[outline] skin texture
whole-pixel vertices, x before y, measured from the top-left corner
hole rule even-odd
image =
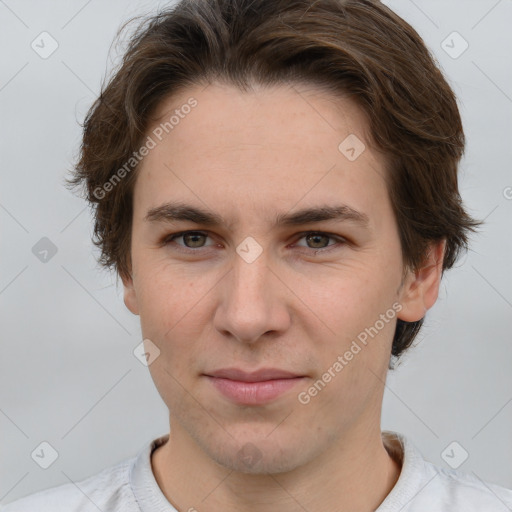
[[[281,512],[339,510],[374,511],[399,479],[400,467],[388,454],[381,439],[380,422],[384,386],[397,317],[410,322],[422,318],[437,299],[444,243],[433,245],[422,269],[404,274],[398,231],[384,182],[385,161],[365,137],[368,126],[360,109],[349,99],[336,98],[311,87],[295,85],[240,91],[232,86],[216,83],[191,87],[161,103],[149,132],[193,96],[198,104],[149,153],[140,165],[135,187],[131,253],[133,277],[124,279],[125,305],[140,318],[143,336],[159,347],[160,355],[148,366],[156,386],[170,413],[170,440],[152,454],[152,468],[158,483],[168,500],[179,510],[218,511],[259,511],[278,506]],[[251,371],[267,367],[280,368],[305,376],[291,390],[263,405],[239,405],[222,396],[203,374],[229,366]],[[345,204],[368,216],[368,227],[352,221],[325,221],[297,226],[273,226],[275,215],[309,207]],[[349,348],[355,338],[395,304],[402,308],[306,405],[299,402],[297,394],[310,388]],[[214,228],[187,221],[171,223],[145,221],[147,210],[176,200],[220,214],[227,222]],[[350,134],[356,134],[367,147],[357,159],[351,162],[337,147]],[[235,250],[250,235],[263,251],[249,264]],[[207,236],[177,238],[165,245],[166,236],[187,230],[207,231]],[[322,232],[334,236],[308,237],[307,232]]]

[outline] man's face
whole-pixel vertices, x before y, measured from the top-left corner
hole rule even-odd
[[[159,120],[147,132],[157,144],[142,161],[135,186],[132,240],[132,280],[125,280],[125,302],[132,312],[140,315],[142,334],[161,350],[149,369],[159,392],[170,411],[171,431],[193,440],[210,458],[226,467],[247,472],[278,472],[292,469],[311,461],[328,449],[378,428],[383,390],[395,324],[403,297],[400,241],[384,179],[383,157],[369,147],[364,116],[353,103],[298,86],[260,89],[245,94],[233,87],[216,84],[191,88],[159,105]],[[202,220],[174,220],[164,205],[178,203],[213,213],[223,221],[209,225]],[[278,218],[317,208],[340,208],[346,214],[331,220],[298,219],[298,223],[280,223]],[[168,121],[177,108],[182,115],[163,138],[157,123]],[[181,108],[191,96],[198,102],[193,108]],[[171,235],[186,231],[195,231],[171,240]],[[247,374],[264,369],[272,369],[260,376]],[[239,382],[253,378],[268,384]],[[238,369],[240,374],[219,371]],[[353,134],[367,146],[363,149]]]

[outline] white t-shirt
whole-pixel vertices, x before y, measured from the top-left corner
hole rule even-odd
[[[376,512],[512,512],[512,490],[482,481],[471,474],[439,467],[425,460],[414,444],[406,437],[395,432],[383,431],[383,442],[391,456],[398,459],[402,467],[398,481]],[[38,492],[0,507],[0,512],[99,512],[177,512],[161,491],[152,472],[151,463],[151,452],[168,439],[167,434],[150,442],[135,456],[75,484],[69,483]],[[202,509],[198,503],[197,510]]]

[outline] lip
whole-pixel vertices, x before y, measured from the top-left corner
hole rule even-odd
[[[206,373],[207,376],[227,379],[244,382],[258,382],[281,379],[287,379],[301,377],[303,376],[301,375],[284,370],[275,368],[263,368],[256,371],[250,372],[235,368],[225,368]]]
[[[295,386],[304,379],[304,376],[298,375],[288,371],[272,368],[261,369],[254,372],[248,372],[234,368],[227,368],[218,370],[204,375],[208,380],[223,396],[236,403],[242,405],[258,405],[266,403],[276,399]]]

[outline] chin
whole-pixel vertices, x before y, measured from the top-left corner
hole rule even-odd
[[[234,438],[230,438],[227,444],[216,443],[215,445],[210,444],[202,447],[214,461],[227,469],[241,473],[257,475],[263,475],[285,473],[293,470],[306,462],[307,454],[300,446],[291,445],[285,446],[278,440],[262,439],[257,437],[245,436],[244,440],[236,442]]]

